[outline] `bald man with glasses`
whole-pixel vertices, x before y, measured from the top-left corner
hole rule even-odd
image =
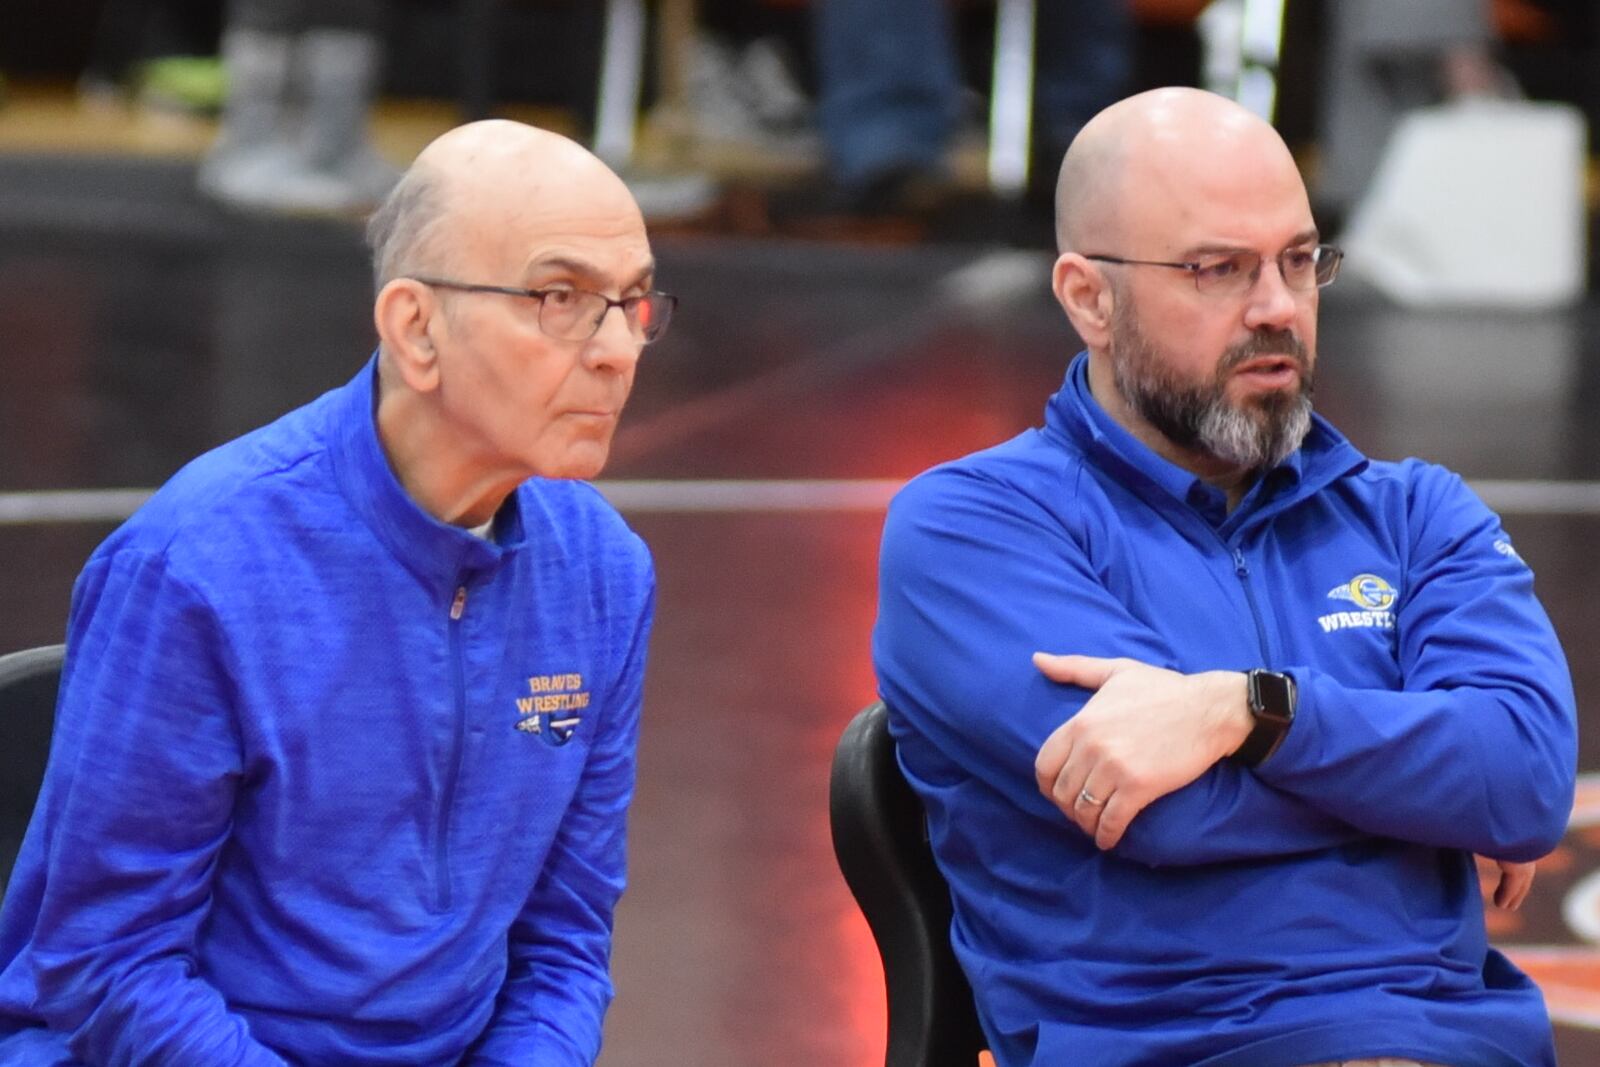
[[[346,386],[189,464],[92,555],[74,590],[56,732],[44,785],[0,914],[0,1061],[10,1065],[507,1064],[574,1067],[596,1061],[608,1002],[612,912],[624,885],[624,818],[633,790],[644,664],[655,595],[648,550],[586,480],[601,471],[643,349],[666,331],[676,301],[654,288],[655,264],[639,210],[620,179],[577,143],[521,124],[494,120],[453,130],[425,149],[371,221],[379,350]]]
[[[1123,100],[1087,124],[1060,168],[1053,291],[1087,350],[1072,361],[1039,429],[920,475],[892,503],[884,532],[874,662],[902,767],[926,808],[930,841],[954,897],[952,936],[999,1067],[1301,1067],[1330,1064],[1554,1067],[1550,1022],[1539,990],[1486,940],[1475,853],[1494,874],[1494,903],[1515,908],[1564,830],[1575,790],[1575,713],[1569,670],[1526,566],[1497,519],[1455,474],[1427,463],[1371,461],[1311,409],[1319,291],[1337,278],[1341,252],[1321,242],[1295,162],[1273,128],[1231,102],[1193,89],[1164,89]]]

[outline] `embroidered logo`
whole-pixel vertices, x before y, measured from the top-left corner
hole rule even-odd
[[[1504,556],[1514,560],[1526,566],[1525,562],[1510,542],[1503,538],[1493,541],[1493,547],[1495,551]]]
[[[558,747],[570,741],[582,720],[582,713],[590,704],[591,696],[580,673],[558,673],[528,677],[529,695],[516,698],[516,706],[519,718],[515,725],[518,730],[540,736],[550,745]]]
[[[1327,597],[1332,600],[1348,602],[1359,610],[1336,611],[1319,617],[1318,621],[1324,633],[1347,629],[1394,629],[1394,619],[1391,609],[1398,596],[1397,590],[1381,577],[1368,573],[1362,573],[1330,590]]]

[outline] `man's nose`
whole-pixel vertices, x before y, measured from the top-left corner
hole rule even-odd
[[[1257,277],[1248,295],[1244,323],[1251,328],[1285,326],[1292,322],[1298,312],[1297,293],[1288,286],[1278,260],[1264,259],[1261,264]]]
[[[612,305],[606,309],[596,331],[585,344],[584,356],[596,369],[626,370],[636,364],[642,351],[642,339],[636,335],[622,306]]]

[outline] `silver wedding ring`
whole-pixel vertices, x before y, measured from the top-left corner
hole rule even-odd
[[[1105,802],[1096,798],[1085,788],[1080,791],[1078,798],[1078,802],[1094,806],[1099,806]]]

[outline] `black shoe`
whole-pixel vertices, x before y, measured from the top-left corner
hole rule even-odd
[[[768,231],[797,237],[887,243],[911,243],[925,238],[929,222],[949,199],[950,188],[943,175],[923,168],[898,167],[876,175],[864,182],[846,186],[822,179],[772,190],[765,195]]]
[[[925,216],[936,210],[949,196],[949,185],[943,174],[922,167],[897,166],[876,174],[857,184],[843,187],[839,191],[840,205],[846,213],[867,217],[896,216]]]
[[[769,213],[775,223],[796,222],[808,220],[860,220],[927,217],[948,197],[949,187],[942,175],[922,167],[896,166],[873,175],[864,181],[843,185],[825,179],[773,190],[769,197]]]

